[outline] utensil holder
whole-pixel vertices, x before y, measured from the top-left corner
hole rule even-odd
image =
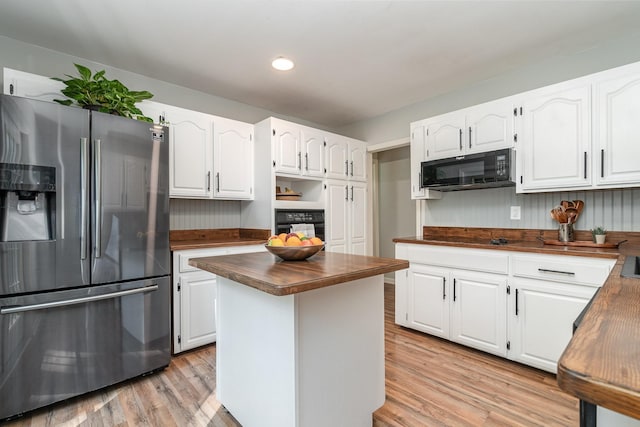
[[[558,236],[558,240],[561,242],[571,242],[575,240],[574,230],[573,228],[573,224],[569,223],[562,223],[560,224],[559,225]]]

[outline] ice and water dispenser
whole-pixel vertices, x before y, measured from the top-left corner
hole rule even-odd
[[[37,240],[55,240],[55,195],[56,187],[54,167],[5,163],[0,163],[0,242],[30,241]]]

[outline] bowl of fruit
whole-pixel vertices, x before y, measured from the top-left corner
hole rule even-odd
[[[282,233],[278,235],[271,236],[265,246],[268,251],[273,254],[286,261],[298,261],[307,259],[323,249],[324,245],[321,239],[314,237],[308,237],[302,232],[296,233]]]

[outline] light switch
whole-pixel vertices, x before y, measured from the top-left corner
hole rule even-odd
[[[510,219],[513,220],[520,220],[521,218],[521,207],[519,206],[511,206],[510,209]]]

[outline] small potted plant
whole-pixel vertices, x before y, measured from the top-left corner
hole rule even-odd
[[[118,80],[110,80],[104,77],[105,71],[99,71],[92,75],[91,69],[78,64],[74,64],[79,73],[79,77],[67,76],[67,80],[55,77],[51,78],[65,84],[66,88],[60,90],[68,99],[54,101],[64,105],[71,105],[75,104],[84,108],[149,122],[154,122],[151,118],[144,116],[141,110],[134,105],[154,95],[147,91],[131,91]]]
[[[603,227],[599,226],[597,227],[596,227],[591,230],[593,238],[593,241],[597,244],[601,244],[605,243],[606,237],[606,229]]]

